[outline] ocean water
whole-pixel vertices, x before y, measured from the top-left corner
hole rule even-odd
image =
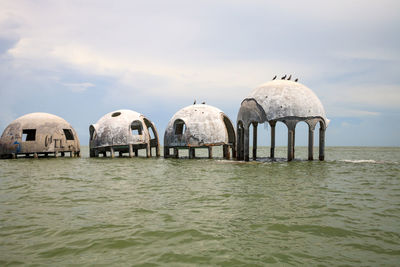
[[[0,265],[91,265],[199,266],[228,266],[303,265],[338,266],[342,265],[363,266],[395,266],[400,264],[400,148],[327,147],[325,162],[298,160],[287,162],[282,158],[273,163],[266,159],[246,163],[220,159],[210,159],[116,158],[88,158],[87,146],[83,148],[83,158],[54,158],[0,160]],[[306,159],[306,147],[296,147],[296,157]],[[260,147],[258,155],[267,155],[268,147]],[[278,156],[284,157],[287,150],[278,147]],[[213,154],[221,157],[220,152]]]

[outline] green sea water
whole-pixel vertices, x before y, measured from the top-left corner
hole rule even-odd
[[[0,265],[40,265],[61,266],[65,265],[162,266],[262,266],[269,265],[342,266],[395,266],[400,264],[400,148],[326,147],[326,161],[285,161],[286,148],[278,148],[277,155],[283,158],[273,162],[266,159],[246,163],[221,159],[210,159],[116,158],[88,158],[87,147],[83,147],[82,158],[56,158],[0,160]],[[296,157],[306,159],[307,148],[296,146]],[[266,156],[269,148],[262,146],[257,154]],[[207,156],[205,152],[196,151],[196,155]],[[222,156],[219,150],[213,155]]]

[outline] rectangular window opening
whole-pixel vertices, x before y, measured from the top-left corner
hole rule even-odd
[[[74,140],[74,136],[71,129],[63,129],[65,137],[66,137],[66,140]]]
[[[23,129],[22,136],[22,141],[35,141],[36,135],[36,129],[25,129],[24,131]]]

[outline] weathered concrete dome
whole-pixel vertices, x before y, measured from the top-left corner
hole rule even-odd
[[[220,145],[227,145],[232,146],[235,142],[235,135],[234,128],[230,119],[219,108],[204,104],[194,104],[181,109],[171,118],[166,128],[164,138],[164,146],[166,149],[170,148],[204,147]]]
[[[271,148],[270,157],[274,159],[275,139],[275,126],[278,121],[285,123],[288,128],[288,161],[294,159],[295,135],[296,124],[300,121],[305,121],[309,127],[309,159],[313,160],[313,146],[314,130],[317,124],[320,123],[320,142],[319,146],[320,152],[319,159],[324,160],[325,131],[329,121],[326,117],[325,111],[318,97],[308,88],[300,83],[287,80],[273,80],[262,85],[256,88],[242,101],[237,120],[238,159],[249,161],[249,127],[253,125],[253,159],[257,159],[257,124],[268,122],[271,127]]]
[[[274,80],[266,83],[256,88],[247,96],[243,102],[249,102],[253,101],[257,102],[250,105],[259,107],[251,112],[256,114],[248,114],[250,110],[246,107],[246,103],[242,103],[241,112],[239,110],[238,119],[244,122],[248,120],[248,117],[257,117],[257,121],[261,123],[266,121],[279,120],[294,117],[305,119],[306,118],[322,118],[326,124],[329,122],[326,117],[324,109],[319,99],[312,90],[300,83],[286,80]]]
[[[131,110],[122,110],[116,110],[105,115],[95,124],[91,125],[89,129],[90,133],[90,156],[97,156],[99,152],[103,152],[110,151],[113,158],[115,150],[121,153],[129,152],[131,157],[134,151],[137,155],[137,149],[147,149],[147,155],[151,156],[151,147],[156,147],[156,152],[159,156],[159,145],[158,134],[155,125],[150,120],[140,113]]]
[[[64,156],[64,152],[70,152],[72,157],[74,155],[79,155],[80,149],[80,145],[78,137],[72,126],[66,121],[58,116],[46,113],[31,113],[18,118],[12,122],[4,131],[0,140],[0,155],[3,157],[13,157],[19,154],[23,154],[27,155],[32,154],[36,157],[40,154],[48,155],[50,153],[54,153],[55,157],[60,151]]]

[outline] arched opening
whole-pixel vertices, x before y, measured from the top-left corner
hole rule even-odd
[[[186,125],[184,121],[180,119],[177,119],[174,123],[174,134],[177,135],[181,135],[185,134],[186,130]]]
[[[131,123],[131,131],[132,135],[142,135],[143,129],[142,122],[138,120],[136,120]]]
[[[150,140],[154,140],[156,137],[156,132],[153,125],[148,119],[144,118],[144,120],[147,130],[148,128],[149,136]]]
[[[154,147],[156,155],[158,158],[160,155],[160,151],[158,135],[157,131],[153,123],[146,118],[145,118],[143,119],[147,129],[147,131],[149,135],[150,145],[150,147],[146,148],[151,151],[149,153],[151,157],[152,153],[153,155],[152,151]]]
[[[299,158],[303,159],[307,158],[307,156],[308,150],[307,150],[309,135],[309,125],[304,121],[300,121],[296,124],[295,137],[295,146],[296,156]]]
[[[232,157],[236,157],[236,138],[234,128],[229,118],[225,116],[223,116],[223,119],[228,136],[228,144],[223,146],[223,157],[227,159],[231,158],[230,157],[231,154],[232,156]],[[231,148],[232,152],[232,154],[230,151]]]

